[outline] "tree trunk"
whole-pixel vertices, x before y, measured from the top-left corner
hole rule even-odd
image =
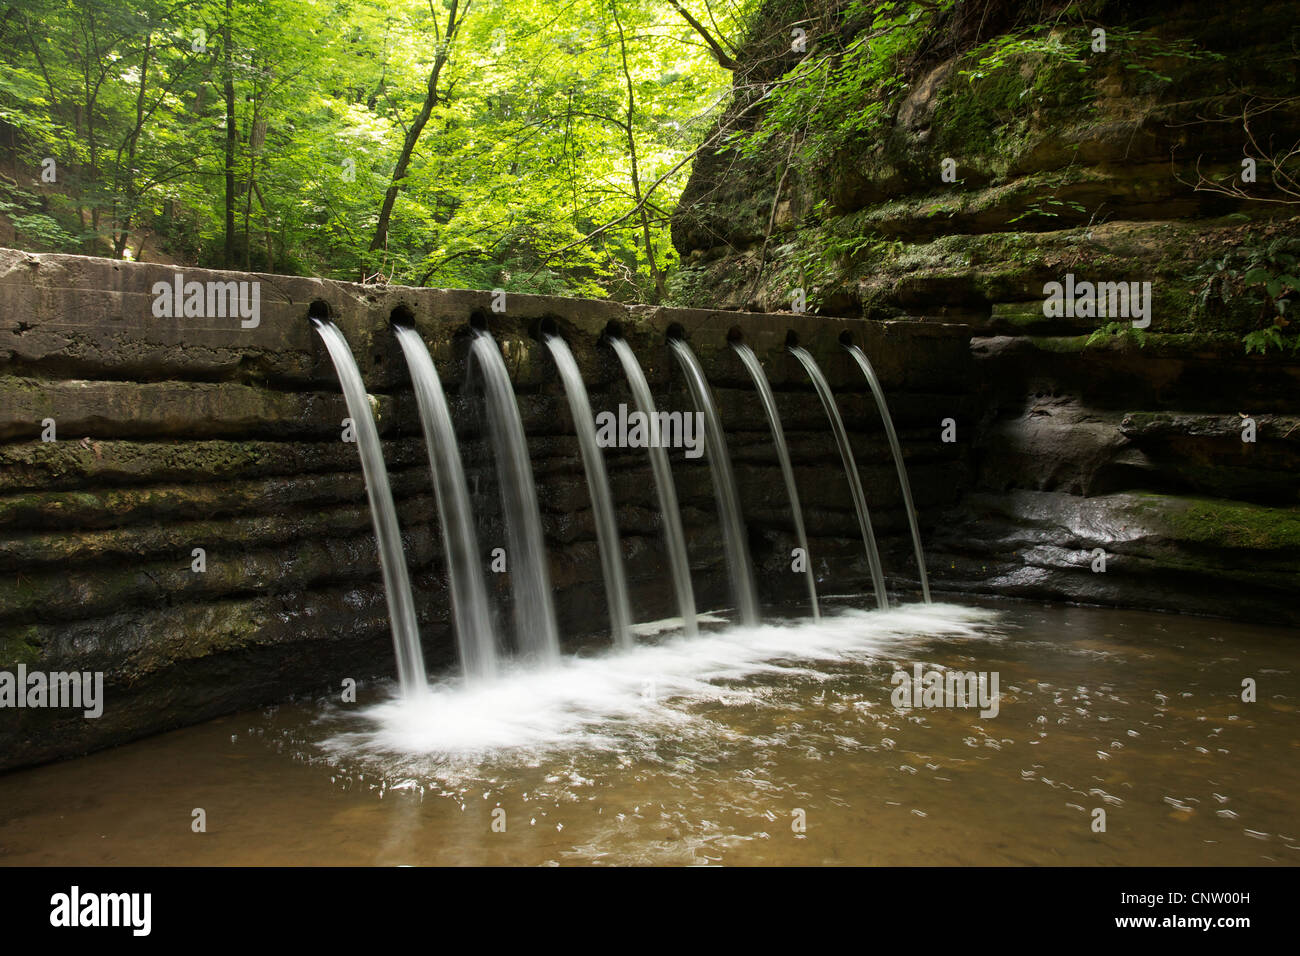
[[[666,291],[664,280],[658,267],[649,224],[647,209],[642,197],[633,123],[635,111],[634,89],[627,58],[626,40],[617,11],[617,0],[610,3],[614,19],[619,35],[622,64],[628,95],[627,101],[626,128],[630,161],[630,171],[635,201],[639,209],[647,261],[654,288],[653,301],[657,303],[665,297]]]
[[[459,0],[453,0],[449,13],[445,40],[440,40],[428,81],[426,96],[420,112],[408,130],[381,207],[375,234],[369,247],[371,252],[386,248],[392,211],[403,180],[407,173],[411,157],[419,138],[440,98],[439,85],[440,73],[448,59],[451,43],[460,24],[457,18]]]
[[[254,180],[252,185],[263,213],[263,233],[267,259],[267,273],[275,273],[275,257],[270,227],[271,214],[259,184]]]
[[[233,68],[232,33],[232,0],[225,0],[226,14],[223,32],[225,69],[224,74],[224,89],[226,112],[225,168],[225,230],[223,259],[226,268],[233,268],[235,264],[235,206],[236,202],[235,161],[237,133]]]
[[[140,70],[140,83],[136,104],[136,121],[129,138],[125,175],[125,209],[119,217],[118,232],[114,242],[114,257],[119,259],[123,258],[133,223],[137,195],[134,164],[137,153],[139,137],[144,123],[144,108],[146,93],[149,63],[152,47],[152,31],[146,35]]]
[[[254,101],[250,127],[248,150],[249,156],[249,167],[245,190],[243,216],[244,256],[244,271],[251,271],[251,238],[250,231],[251,211],[254,187],[258,173],[258,163],[266,132],[266,120],[261,117],[262,93],[254,84]],[[257,76],[256,59],[253,59],[253,73]]]

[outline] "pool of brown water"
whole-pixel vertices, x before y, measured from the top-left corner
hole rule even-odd
[[[547,674],[522,670],[487,688],[440,681],[423,702],[397,702],[387,684],[363,688],[360,704],[316,700],[243,713],[81,758],[0,776],[0,864],[364,864],[882,864],[1300,865],[1300,635],[1295,630],[1136,612],[1020,604],[865,612],[841,608],[819,625],[793,620],[750,631],[724,629],[689,642],[670,633],[645,638],[636,652],[590,652]],[[900,706],[896,672],[910,681],[919,662],[922,672],[983,672],[997,707]],[[193,832],[194,810],[203,809],[207,832]],[[1256,682],[1256,701],[1241,699],[1246,678]]]

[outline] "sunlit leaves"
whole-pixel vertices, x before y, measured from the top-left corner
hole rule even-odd
[[[219,265],[224,233],[225,133],[224,73],[228,67],[235,84],[237,264],[353,279],[364,273],[392,281],[633,296],[643,295],[649,274],[635,216],[584,244],[581,238],[632,209],[625,89],[609,0],[475,0],[453,44],[438,103],[412,157],[380,257],[366,252],[406,129],[422,104],[448,4],[418,0],[231,0],[231,48],[225,50],[226,0],[139,0],[126,10],[110,0],[32,0],[30,17],[35,43],[23,29],[0,32],[0,49],[11,68],[0,80],[0,119],[22,130],[24,163],[55,154],[68,170],[69,202],[55,211],[62,229],[30,220],[39,241],[80,242],[78,216],[92,234],[83,251],[111,254],[114,237],[127,237],[122,254],[162,257]],[[701,119],[721,105],[730,79],[669,6],[654,0],[618,0],[638,106],[632,119],[642,183],[654,183],[697,144]],[[665,223],[690,169],[684,166],[648,202],[659,268],[673,262]],[[737,4],[713,9],[720,30],[739,32]],[[700,17],[707,18],[704,0],[689,0]]]

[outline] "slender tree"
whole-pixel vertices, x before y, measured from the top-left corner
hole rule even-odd
[[[464,18],[468,14],[470,3],[466,1],[464,14],[458,16],[459,0],[452,0],[448,15],[445,35],[439,32],[438,17],[430,0],[430,10],[435,31],[436,46],[434,61],[429,73],[424,100],[421,109],[407,131],[390,183],[383,200],[374,236],[369,247],[371,252],[384,249],[387,245],[388,233],[393,207],[407,173],[412,155],[436,105],[440,102],[444,95],[440,87],[441,74],[450,56],[452,44]]]
[[[233,0],[225,0],[225,18],[223,22],[223,40],[225,119],[225,157],[224,170],[225,188],[224,264],[226,268],[234,268],[236,264],[235,247],[236,172],[235,163],[238,135],[235,100],[233,45],[232,36]]]
[[[639,213],[642,229],[645,253],[654,290],[654,302],[662,301],[666,292],[664,279],[658,266],[656,253],[651,234],[647,204],[642,196],[634,125],[636,105],[634,86],[628,59],[626,36],[617,10],[617,0],[612,0],[611,8],[619,39],[621,64],[627,92],[627,104],[625,125],[630,166],[630,176],[633,188],[633,198]]]

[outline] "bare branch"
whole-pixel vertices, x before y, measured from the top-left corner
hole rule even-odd
[[[1262,115],[1282,106],[1294,107],[1300,101],[1300,97],[1287,97],[1262,103],[1258,97],[1251,96],[1242,104],[1240,117],[1203,118],[1202,122],[1240,122],[1247,142],[1243,150],[1246,157],[1270,168],[1271,183],[1282,196],[1261,196],[1250,193],[1236,173],[1222,180],[1212,178],[1201,169],[1203,156],[1198,156],[1195,163],[1196,181],[1190,182],[1174,171],[1174,179],[1198,192],[1207,192],[1245,201],[1289,205],[1300,205],[1300,182],[1294,169],[1300,153],[1300,139],[1288,148],[1273,149],[1271,143],[1266,147],[1259,142],[1252,123]]]
[[[671,5],[705,41],[713,53],[719,65],[727,70],[734,71],[738,68],[738,64],[723,48],[703,24],[699,21],[676,0],[668,0]]]

